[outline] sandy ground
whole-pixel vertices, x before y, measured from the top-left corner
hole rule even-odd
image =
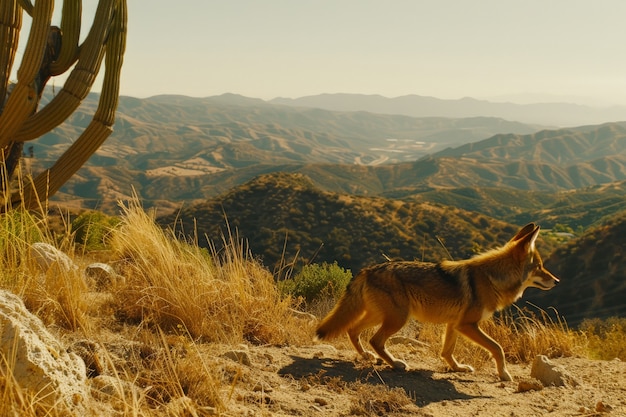
[[[226,380],[230,374],[231,382],[225,381],[227,415],[308,416],[386,415],[399,416],[594,416],[600,415],[626,416],[626,363],[618,360],[608,361],[597,361],[576,357],[551,359],[575,379],[577,386],[543,387],[520,391],[520,380],[529,380],[531,364],[509,364],[509,370],[516,381],[500,382],[491,363],[483,365],[474,373],[451,373],[446,371],[442,362],[424,349],[402,346],[390,350],[408,362],[411,369],[406,372],[393,370],[383,365],[358,362],[354,351],[321,344],[304,347],[242,347],[237,356],[226,348],[220,356]]]

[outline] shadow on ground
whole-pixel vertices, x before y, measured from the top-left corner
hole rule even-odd
[[[311,377],[319,378],[321,384],[334,379],[340,379],[346,382],[357,382],[380,385],[384,385],[390,388],[402,388],[410,398],[414,399],[416,405],[423,406],[436,402],[455,400],[467,400],[477,398],[488,398],[481,396],[474,396],[459,392],[451,381],[444,379],[434,379],[432,371],[415,369],[407,371],[400,371],[389,368],[378,369],[371,366],[361,367],[355,367],[354,362],[325,358],[305,358],[291,355],[293,362],[279,370],[278,374],[284,376],[290,376],[296,379]]]

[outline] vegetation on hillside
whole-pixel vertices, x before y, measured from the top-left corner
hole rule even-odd
[[[626,212],[622,212],[607,219],[599,225],[589,229],[580,237],[556,249],[545,261],[551,271],[561,278],[561,285],[549,294],[534,293],[529,295],[533,302],[543,307],[547,305],[554,306],[574,325],[579,324],[584,318],[607,318],[613,316],[626,317],[626,306],[624,302],[626,295],[626,285],[624,281],[626,274],[626,264],[624,260],[624,249],[626,245]]]
[[[174,215],[159,218],[159,222],[165,226],[174,227],[184,235],[196,231],[212,240],[231,228],[248,240],[253,253],[262,257],[264,264],[273,269],[282,269],[287,264],[295,267],[312,262],[336,262],[343,268],[356,271],[365,266],[385,261],[390,258],[435,261],[448,258],[462,259],[504,243],[515,233],[517,227],[475,213],[440,205],[411,203],[375,197],[368,198],[320,191],[307,176],[296,174],[276,173],[261,176],[217,198],[185,208]],[[208,241],[200,239],[200,244],[206,246]]]

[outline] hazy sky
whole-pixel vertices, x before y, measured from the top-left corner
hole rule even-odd
[[[596,104],[626,104],[626,0],[380,0],[129,0],[129,34],[122,79],[122,94],[140,98],[160,94],[179,94],[200,97],[230,92],[266,99],[338,92],[376,94],[392,97],[414,94],[454,99],[467,96],[519,102],[563,100]],[[93,14],[97,0],[84,0],[85,14]]]

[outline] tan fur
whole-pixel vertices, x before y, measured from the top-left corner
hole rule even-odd
[[[447,324],[441,356],[454,371],[473,371],[472,367],[458,363],[452,354],[459,333],[489,351],[495,360],[499,376],[503,380],[512,380],[511,376],[507,370],[503,350],[500,345],[481,330],[477,324],[498,310],[510,305],[520,297],[526,288],[533,287],[547,290],[558,284],[558,279],[545,269],[534,244],[540,228],[532,223],[522,228],[505,246],[466,260],[434,263],[399,261],[383,263],[363,269],[352,279],[344,294],[335,307],[320,323],[316,331],[318,339],[331,339],[347,333],[356,350],[366,358],[371,359],[376,356],[362,348],[359,336],[365,329],[381,325],[369,342],[377,355],[394,368],[406,370],[407,364],[394,358],[385,348],[386,340],[401,329],[411,316],[420,321]]]

